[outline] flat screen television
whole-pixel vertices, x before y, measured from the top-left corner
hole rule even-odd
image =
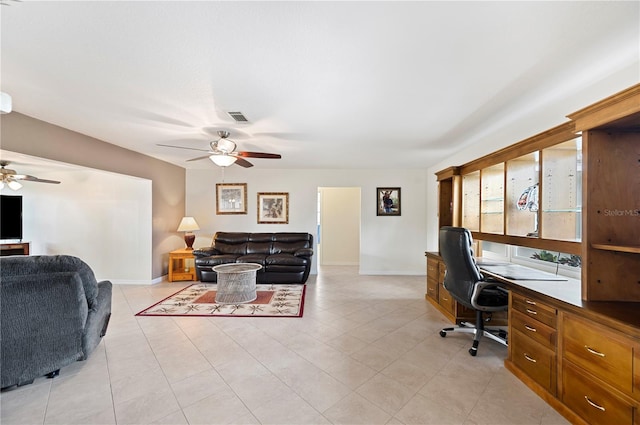
[[[0,195],[0,240],[8,240],[15,239],[22,240],[23,233],[22,224],[22,196]]]

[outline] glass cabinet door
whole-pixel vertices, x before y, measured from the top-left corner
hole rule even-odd
[[[507,188],[506,193],[507,235],[537,237],[538,231],[539,189],[539,152],[535,152],[510,160],[506,164],[506,184]]]
[[[501,163],[481,170],[481,221],[480,226],[481,232],[488,233],[504,234],[504,163]]]
[[[476,171],[462,176],[462,226],[472,231],[480,231],[480,171]]]
[[[571,241],[581,241],[582,171],[582,150],[581,137],[573,140],[542,150],[542,182],[540,203],[541,207],[541,230],[543,238]]]

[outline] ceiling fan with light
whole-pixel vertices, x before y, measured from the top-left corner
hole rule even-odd
[[[229,139],[230,132],[225,130],[217,131],[219,139],[215,141],[211,141],[209,150],[162,144],[157,144],[160,146],[200,151],[207,152],[207,155],[187,160],[188,161],[194,161],[208,158],[218,166],[225,167],[236,164],[245,168],[253,167],[253,164],[243,158],[281,159],[281,154],[241,151],[236,151],[237,144]]]
[[[0,161],[0,189],[4,189],[5,185],[14,190],[18,190],[23,186],[19,181],[24,181],[44,183],[59,184],[60,182],[58,181],[42,179],[29,175],[17,174],[15,170],[5,168],[11,162],[2,160],[4,161]]]

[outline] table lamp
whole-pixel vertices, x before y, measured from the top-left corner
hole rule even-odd
[[[183,217],[178,227],[177,231],[184,231],[185,233],[184,239],[188,250],[193,250],[193,244],[195,240],[195,235],[191,232],[194,231],[199,230],[199,226],[193,217]]]

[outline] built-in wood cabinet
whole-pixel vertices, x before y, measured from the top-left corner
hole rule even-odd
[[[637,340],[586,318],[570,313],[564,313],[562,320],[563,324],[562,343],[562,391],[560,395],[562,402],[587,422],[591,424],[636,424],[640,397],[637,389],[638,383],[633,370],[640,367],[634,355],[640,346]]]
[[[640,83],[568,116],[570,121],[494,153],[457,167],[454,180],[448,173],[436,173],[438,180],[449,179],[454,186],[442,194],[457,209],[450,216],[460,219],[447,224],[464,226],[471,230],[475,241],[489,241],[581,256],[581,281],[569,302],[558,295],[563,290],[543,285],[528,284],[524,286],[505,279],[505,284],[510,290],[509,326],[509,351],[505,366],[574,424],[640,424],[640,263]],[[427,300],[431,296],[428,283]],[[451,196],[458,189],[459,197]]]
[[[461,226],[471,229],[474,239],[543,249],[553,252],[561,252],[580,255],[582,192],[582,161],[581,138],[576,135],[572,123],[566,123],[497,152],[459,167],[461,186]]]
[[[516,366],[522,370],[546,391],[554,395],[556,394],[557,367],[556,354],[557,310],[553,307],[536,298],[519,294],[512,291],[510,295],[509,306],[509,359]]]
[[[475,318],[474,311],[456,302],[455,300],[444,287],[444,280],[446,269],[444,262],[438,253],[428,252],[425,253],[427,264],[427,290],[425,296],[428,301],[433,305],[446,317],[453,323],[458,323],[465,320],[471,320]]]
[[[582,278],[585,299],[594,300],[640,301],[640,129],[636,132],[624,132],[624,130],[587,130],[583,135],[588,173],[585,180],[588,189],[585,202],[586,208],[583,221],[584,241],[582,252],[583,260]]]

